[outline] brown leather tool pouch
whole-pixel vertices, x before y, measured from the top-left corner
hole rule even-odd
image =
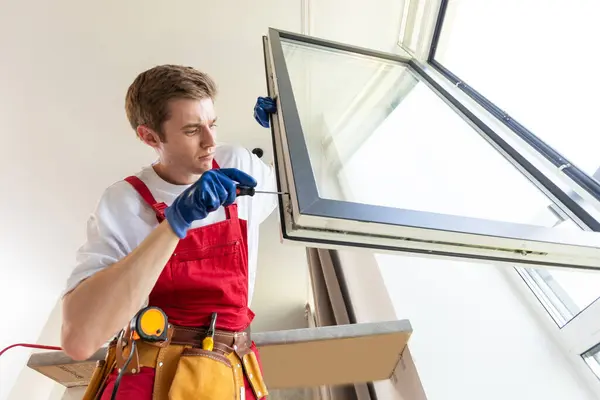
[[[232,364],[230,358],[218,352],[205,350],[197,348],[185,348],[181,354],[178,363],[174,378],[169,391],[169,400],[186,400],[190,399],[201,400],[221,399],[226,400],[237,400],[239,391],[237,387]]]
[[[105,360],[98,361],[95,368],[89,383],[81,400],[98,400],[110,373],[114,368],[116,360],[116,343],[113,341],[108,348]]]

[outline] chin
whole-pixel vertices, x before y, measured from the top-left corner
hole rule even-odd
[[[198,172],[198,174],[200,174],[212,169],[212,165],[213,159],[211,158],[207,160],[200,160],[198,164],[196,165],[196,169]]]

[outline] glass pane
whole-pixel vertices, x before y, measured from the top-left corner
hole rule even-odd
[[[594,53],[600,33],[597,17],[600,13],[600,2],[595,0],[462,0],[448,2],[448,7],[435,56],[436,60],[551,146],[591,176],[600,165],[600,158],[597,150],[600,146],[600,135],[592,134],[597,124],[597,94],[600,89],[600,74],[588,71],[587,56]],[[575,55],[572,59],[558,62],[556,56]],[[572,63],[572,73],[565,74],[567,65]]]
[[[581,355],[585,361],[599,379],[600,377],[600,344],[599,344],[587,352]]]
[[[528,223],[551,202],[468,124],[422,82],[404,65],[284,40],[282,44],[291,81],[320,197],[383,206],[512,222]]]

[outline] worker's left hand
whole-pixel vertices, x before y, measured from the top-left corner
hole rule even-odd
[[[266,128],[270,127],[269,116],[277,111],[276,101],[269,97],[258,97],[257,101],[254,108],[254,116],[256,121],[262,126]]]

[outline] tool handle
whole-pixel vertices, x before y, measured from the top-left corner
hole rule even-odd
[[[214,338],[212,337],[205,337],[202,342],[202,349],[205,350],[209,351],[213,351],[214,347]]]
[[[241,185],[237,185],[236,188],[236,196],[254,196],[255,194],[255,189],[251,187]]]
[[[212,351],[214,347],[214,341],[215,329],[216,325],[217,313],[213,312],[211,316],[211,320],[208,328],[206,333],[206,337],[203,339],[202,344],[202,348],[205,350]]]

